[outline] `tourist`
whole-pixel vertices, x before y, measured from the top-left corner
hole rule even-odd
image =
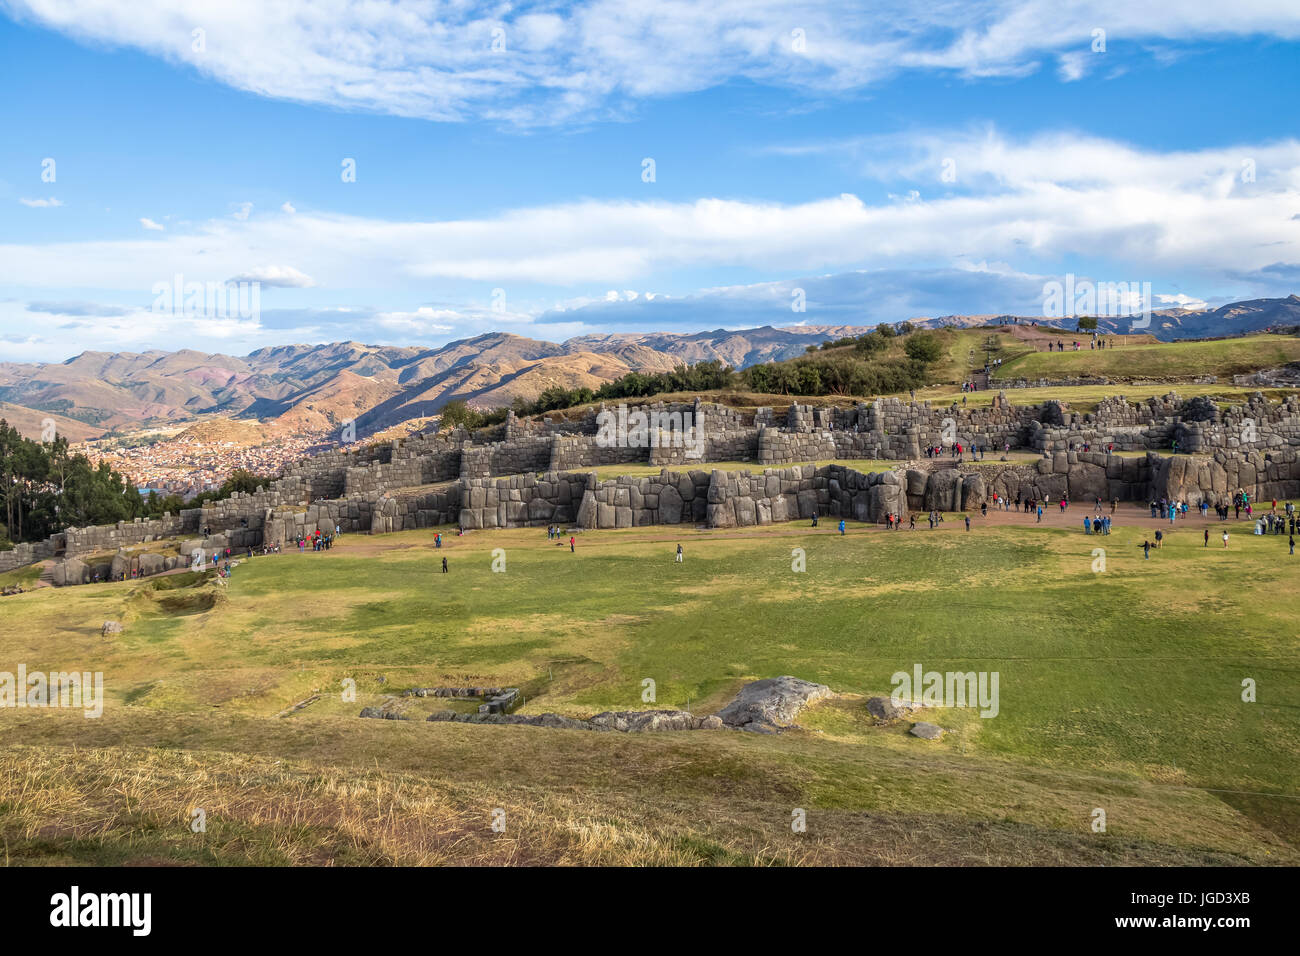
[[[1225,528],[1222,535],[1223,546],[1226,550],[1228,548],[1229,534]]]
[[[965,530],[969,533],[971,526],[971,520],[968,514],[964,516],[965,526]]]
[[[1203,547],[1208,547],[1208,543],[1210,535],[1208,527],[1204,528],[1204,543]]]
[[[838,526],[839,533],[840,533],[842,537],[845,533],[846,525],[844,519],[841,519]]]
[[[1145,540],[1141,546],[1144,551],[1144,559],[1149,560],[1149,557],[1151,548],[1151,544],[1149,540]]]
[[[683,563],[683,546],[679,543],[676,548],[675,563]]]
[[[1295,551],[1295,543],[1294,534],[1289,535],[1289,545],[1290,549],[1289,551],[1290,555],[1294,555]]]
[[[1162,546],[1164,534],[1159,528],[1155,532],[1155,547],[1159,550]]]
[[[441,569],[442,573],[448,573],[448,559],[444,556],[441,562]]]
[[[1091,531],[1092,525],[1091,520],[1086,516],[1084,516],[1083,521],[1083,526],[1086,534],[1090,535],[1093,532]]]
[[[575,537],[571,536],[570,539],[570,545],[571,553],[575,553],[575,547],[576,541]]]

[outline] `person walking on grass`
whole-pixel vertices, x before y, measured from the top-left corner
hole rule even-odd
[[[1141,546],[1144,551],[1144,559],[1149,561],[1151,547],[1151,543],[1149,540],[1145,540]]]
[[[1164,534],[1159,528],[1155,532],[1155,547],[1158,549],[1162,548]]]
[[[575,548],[576,540],[574,536],[570,536],[570,547],[571,553],[575,553]]]
[[[971,520],[969,514],[964,516],[965,526],[965,530],[969,533],[971,526]]]
[[[1037,505],[1037,518],[1036,523],[1041,523],[1043,514],[1043,508],[1041,503]]]
[[[683,563],[683,549],[681,544],[679,543],[676,549],[675,563]]]
[[[448,562],[445,556],[442,558],[441,569],[442,574],[448,573]]]
[[[838,526],[839,533],[843,536],[845,535],[846,525],[844,519],[841,519]]]
[[[1225,529],[1222,535],[1222,540],[1224,549],[1228,549],[1229,535],[1227,530]]]
[[[1210,535],[1208,527],[1204,528],[1204,543],[1203,547],[1208,547],[1208,543]]]
[[[1295,543],[1294,534],[1289,535],[1289,551],[1290,555],[1295,555]]]

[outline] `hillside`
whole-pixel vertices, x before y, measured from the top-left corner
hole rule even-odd
[[[1189,379],[1211,375],[1229,383],[1231,376],[1283,366],[1300,361],[1300,336],[1253,335],[1236,339],[1127,345],[1104,349],[1057,352],[1032,351],[1008,359],[994,371],[993,380],[1106,377],[1113,381],[1141,379]]]
[[[26,437],[33,438],[41,437],[46,419],[54,421],[56,434],[66,437],[71,443],[96,438],[103,434],[103,429],[55,413],[33,409],[0,401],[0,418],[6,421]]]
[[[84,437],[212,416],[253,418],[301,431],[324,432],[354,418],[363,433],[396,425],[407,419],[432,415],[450,400],[459,399],[483,409],[508,405],[518,398],[533,400],[546,388],[592,388],[631,372],[659,372],[706,359],[719,359],[734,367],[801,354],[807,345],[850,331],[847,327],[812,327],[782,330],[769,327],[741,332],[723,330],[693,335],[621,335],[581,337],[557,344],[497,331],[433,348],[374,346],[354,342],[270,347],[240,357],[191,351],[128,353],[85,352],[62,363],[31,364],[0,363],[0,398],[14,406],[13,418],[32,436],[39,434],[39,420],[52,412],[81,426],[66,430]]]
[[[376,346],[352,341],[262,348],[242,357],[193,351],[125,353],[84,352],[61,363],[0,363],[0,402],[25,434],[37,437],[43,417],[65,422],[61,433],[80,438],[213,417],[256,419],[297,431],[326,432],[353,418],[362,434],[435,414],[446,403],[459,398],[480,409],[502,407],[519,399],[534,400],[547,388],[593,388],[632,372],[653,373],[712,360],[736,369],[802,360],[809,346],[863,335],[865,327],[811,325],[717,330],[687,334],[655,332],[583,335],[559,344],[496,331],[434,347]],[[1177,309],[1159,311],[1148,333],[1123,336],[1127,347],[1141,340],[1155,351],[1037,355],[1049,339],[1074,335],[1030,316],[1009,324],[1007,316],[950,316],[911,320],[915,327],[936,329],[945,339],[946,355],[933,371],[936,382],[956,382],[982,363],[975,357],[991,333],[999,336],[1000,378],[1103,374],[1118,378],[1158,375],[1233,374],[1286,364],[1296,358],[1277,338],[1254,337],[1178,357],[1157,342],[1199,335],[1239,335],[1265,328],[1300,325],[1300,295],[1286,298],[1254,300],[1202,311]],[[1100,319],[1101,330],[1127,329],[1127,321]],[[1207,354],[1224,356],[1204,366]]]

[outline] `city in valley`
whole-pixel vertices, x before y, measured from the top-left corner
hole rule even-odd
[[[257,475],[277,475],[288,464],[329,443],[330,433],[302,434],[285,434],[253,444],[221,437],[222,429],[218,426],[211,430],[217,434],[210,441],[196,436],[194,428],[185,429],[168,436],[153,433],[116,440],[92,440],[74,446],[74,450],[82,451],[96,467],[102,462],[126,477],[143,492],[156,491],[160,495],[178,495],[188,500],[201,492],[218,488],[238,469]]]

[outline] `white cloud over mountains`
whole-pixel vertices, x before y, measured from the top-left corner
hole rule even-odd
[[[750,270],[777,276],[853,269],[945,267],[964,262],[999,261],[1016,271],[1043,271],[1042,265],[1081,257],[1115,264],[1129,281],[1194,270],[1210,281],[1300,262],[1300,141],[1159,154],[1096,138],[1060,133],[1016,141],[983,130],[875,143],[862,153],[873,177],[912,184],[908,201],[868,202],[852,193],[795,203],[716,198],[677,202],[582,200],[505,211],[489,218],[431,221],[396,221],[323,212],[273,213],[239,220],[224,216],[155,237],[0,245],[0,284],[28,288],[144,290],[179,273],[188,281],[257,280],[268,286],[303,288],[319,283],[329,290],[427,288],[432,280],[454,280],[506,288],[510,283],[558,288],[573,296],[626,288],[633,281],[664,287],[664,278],[686,268]],[[955,160],[956,182],[947,185],[938,179],[943,158]]]
[[[1163,154],[1069,132],[1015,139],[980,128],[814,144],[800,149],[839,153],[863,174],[885,185],[874,202],[850,193],[793,203],[711,197],[679,202],[576,200],[460,220],[399,221],[318,211],[273,211],[235,219],[222,207],[201,223],[117,239],[0,244],[0,290],[12,298],[0,303],[0,353],[7,359],[60,360],[84,348],[141,350],[184,342],[191,347],[238,352],[288,341],[360,340],[392,344],[432,344],[500,328],[550,340],[616,328],[683,331],[756,325],[855,324],[957,313],[1036,313],[1045,279],[1087,270],[1096,281],[1151,281],[1160,304],[1193,306],[1230,288],[1239,298],[1293,293],[1300,271],[1300,143],[1293,140]],[[261,317],[199,319],[149,312],[155,284],[175,282],[260,282]],[[683,290],[682,271],[702,269],[726,286]],[[791,293],[803,288],[808,312],[791,312]],[[1181,287],[1178,277],[1196,275],[1198,288]],[[941,179],[945,160],[952,160],[952,182]],[[450,286],[462,289],[459,302],[447,297]]]
[[[896,0],[866,4],[852,0],[810,0],[795,8],[785,0],[713,0],[707,3],[645,3],[635,0],[503,4],[409,0],[400,4],[345,0],[283,2],[175,0],[0,0],[7,12],[87,41],[129,46],[192,68],[232,87],[275,98],[440,120],[485,119],[523,125],[563,123],[618,111],[641,99],[701,90],[739,79],[822,94],[857,90],[909,70],[943,71],[969,77],[1025,75],[1052,60],[1063,81],[1078,79],[1102,54],[1092,53],[1093,30],[1105,29],[1109,50],[1132,44],[1256,35],[1300,37],[1300,7],[1289,0],[1237,0],[1229,10],[1210,0],[1137,3],[1121,0],[981,0],[921,4]]]

